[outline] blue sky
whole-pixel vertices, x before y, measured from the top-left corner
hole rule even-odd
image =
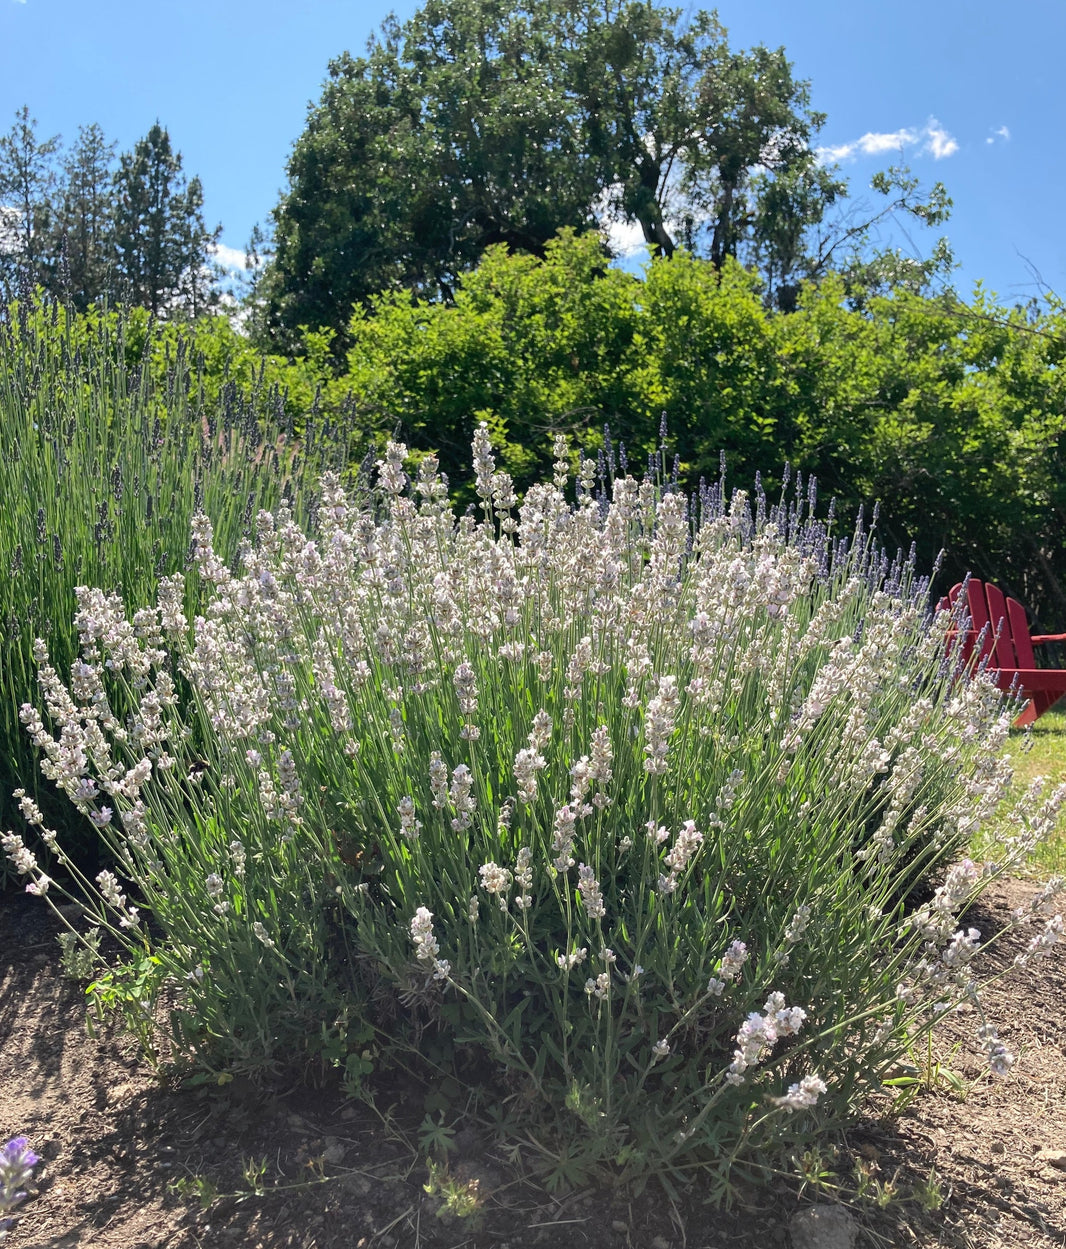
[[[717,7],[734,47],[784,46],[799,76],[810,79],[814,106],[829,115],[819,144],[837,152],[857,200],[874,172],[903,157],[926,183],[943,180],[956,205],[945,230],[961,265],[954,279],[965,294],[979,278],[1006,302],[1023,301],[1040,290],[1033,271],[1054,291],[1066,296],[1066,235],[1061,222],[1066,189],[1066,78],[1059,67],[1066,36],[1064,0],[1032,0],[1008,7],[983,0],[727,0]],[[265,218],[284,184],[286,156],[303,126],[308,104],[317,99],[329,59],[346,49],[358,54],[390,5],[329,0],[154,0],[0,0],[0,130],[7,130],[23,103],[39,121],[38,135],[74,140],[79,126],[96,120],[121,149],[130,148],[158,117],[204,187],[208,225],[222,222],[225,246],[242,249],[254,223]],[[406,0],[394,6],[401,19],[417,6]],[[913,240],[929,249],[935,239],[922,231]]]

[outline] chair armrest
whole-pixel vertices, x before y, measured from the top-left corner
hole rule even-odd
[[[1031,635],[1030,640],[1033,644],[1038,644],[1058,642],[1066,642],[1066,633],[1054,635]]]
[[[1000,689],[1007,690],[1013,685],[1022,690],[1066,693],[1066,669],[1001,669],[989,668],[990,672]]]

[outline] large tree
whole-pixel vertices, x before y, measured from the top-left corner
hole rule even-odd
[[[804,228],[816,223],[843,186],[817,164],[810,141],[823,121],[781,50],[730,51],[723,27],[707,12],[682,23],[678,11],[647,2],[574,4],[574,0],[429,0],[406,24],[389,19],[362,58],[344,54],[330,64],[328,80],[288,163],[289,187],[274,211],[276,252],[265,287],[268,319],[283,332],[307,325],[345,330],[352,306],[389,287],[450,296],[456,280],[494,242],[540,255],[560,227],[590,228],[613,219],[637,224],[654,250],[669,256],[679,244],[705,249],[716,266],[757,244],[791,275],[800,267],[794,231],[785,262],[776,254],[778,232],[764,228],[768,205],[791,213]]]
[[[115,261],[114,232],[114,143],[108,141],[99,125],[93,123],[79,128],[78,141],[65,158],[52,212],[50,249],[54,268],[49,285],[59,297],[70,300],[80,312],[102,298],[113,293]]]
[[[152,313],[197,315],[218,303],[211,249],[222,229],[207,230],[203,216],[203,192],[199,178],[185,179],[181,154],[173,149],[168,132],[158,123],[114,166],[114,146],[96,123],[80,128],[77,143],[64,156],[58,136],[41,141],[27,107],[22,107],[9,133],[0,136],[0,298],[11,298],[21,290],[39,286],[82,311],[104,298],[148,308]]]
[[[123,153],[115,178],[114,235],[117,289],[125,302],[146,307],[154,314],[179,309],[192,316],[209,309],[214,299],[209,250],[221,234],[221,226],[209,231],[204,224],[202,187],[198,178],[184,179],[181,154],[173,150],[168,132],[156,122],[130,153]]]
[[[16,111],[16,119],[10,131],[0,137],[0,283],[8,295],[13,294],[19,280],[37,283],[47,259],[53,188],[55,179],[54,158],[60,143],[59,135],[39,142],[36,132],[37,121],[30,116],[28,105]]]

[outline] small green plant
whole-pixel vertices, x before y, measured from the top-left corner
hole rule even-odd
[[[954,1045],[946,1061],[934,1056],[933,1034],[931,1030],[926,1036],[919,1052],[913,1049],[908,1052],[909,1061],[897,1064],[897,1072],[882,1081],[884,1087],[900,1090],[894,1106],[896,1113],[901,1113],[910,1102],[915,1093],[925,1091],[947,1090],[961,1100],[965,1098],[969,1087],[965,1079],[952,1069],[951,1062],[961,1049],[961,1042]]]
[[[421,1151],[425,1154],[443,1158],[454,1148],[455,1129],[445,1122],[445,1112],[440,1110],[435,1120],[429,1113],[424,1117],[418,1131],[418,1140]]]
[[[341,1085],[342,1089],[346,1097],[355,1099],[364,1095],[366,1088],[366,1077],[373,1072],[375,1065],[372,1052],[369,1048],[357,1053],[350,1053],[345,1057]]]
[[[195,1200],[199,1205],[202,1211],[206,1213],[221,1195],[216,1185],[206,1176],[196,1174],[177,1178],[170,1186],[174,1192],[184,1200]]]
[[[947,1199],[947,1194],[933,1167],[925,1180],[916,1185],[913,1191],[913,1197],[923,1212],[927,1214],[934,1213],[942,1208]]]
[[[484,1212],[484,1200],[479,1179],[473,1178],[464,1180],[451,1175],[447,1164],[428,1159],[427,1164],[428,1178],[423,1187],[425,1192],[431,1196],[439,1198],[441,1203],[436,1212],[438,1218],[450,1217],[466,1221],[475,1226]]]
[[[69,930],[58,934],[57,939],[61,948],[60,963],[64,975],[71,979],[78,980],[91,979],[100,966],[102,961],[99,949],[101,930],[97,925],[80,934]]]
[[[250,1195],[260,1196],[267,1192],[269,1186],[265,1185],[264,1181],[269,1165],[269,1160],[265,1156],[258,1159],[252,1157],[246,1158],[242,1171],[243,1179],[248,1188]]]
[[[142,948],[133,952],[128,962],[104,971],[88,985],[86,992],[88,1008],[87,1025],[90,1036],[94,1036],[96,1026],[104,1026],[117,1015],[128,1030],[138,1041],[142,1054],[155,1070],[159,1065],[155,1006],[163,978],[163,960]]]
[[[815,1145],[792,1157],[794,1171],[799,1183],[798,1195],[802,1197],[810,1188],[816,1195],[824,1192],[836,1192],[838,1187],[838,1179],[836,1171],[837,1152],[834,1148]]]
[[[855,1164],[855,1193],[854,1198],[857,1203],[872,1205],[883,1211],[901,1198],[898,1183],[898,1172],[888,1179],[883,1178],[877,1163],[868,1160],[858,1159]]]
[[[840,1150],[830,1145],[813,1147],[793,1157],[789,1178],[798,1182],[797,1195],[802,1198],[809,1190],[814,1198],[827,1197],[851,1207],[874,1207],[880,1210],[916,1204],[924,1213],[933,1213],[943,1206],[947,1196],[935,1170],[910,1190],[901,1185],[899,1168],[888,1178],[883,1175],[876,1150],[862,1150],[851,1156],[847,1176],[842,1177],[836,1170],[841,1161]]]
[[[924,1059],[921,1072],[921,1081],[926,1090],[944,1089],[950,1092],[961,1101],[966,1097],[969,1087],[967,1081],[952,1068],[951,1062],[961,1049],[961,1042],[954,1044],[946,1060],[934,1057],[933,1046],[933,1033],[927,1034]]]
[[[318,1049],[323,1067],[340,1073],[342,1089],[347,1097],[356,1098],[365,1096],[365,1079],[375,1068],[375,1030],[366,1020],[359,1017],[349,1005],[344,1006],[334,1020],[321,1022]]]

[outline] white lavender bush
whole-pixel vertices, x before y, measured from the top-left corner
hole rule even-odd
[[[956,859],[1004,797],[1011,774],[1001,754],[1012,712],[981,676],[960,680],[945,659],[946,618],[933,618],[912,567],[878,557],[869,538],[838,542],[802,496],[772,509],[716,487],[690,505],[679,492],[619,476],[607,498],[583,461],[572,504],[565,443],[557,446],[556,477],[517,500],[482,427],[473,446],[481,515],[454,517],[431,456],[407,479],[405,447],[389,444],[373,501],[355,507],[333,477],[324,480],[315,541],[285,513],[264,514],[238,574],[217,559],[207,518],[195,521],[195,558],[212,594],[202,619],[184,620],[180,577],[163,582],[158,607],[126,619],[116,598],[80,590],[81,657],[65,687],[38,645],[44,713],[22,710],[47,774],[99,828],[123,874],[81,882],[91,910],[130,952],[126,964],[97,978],[94,994],[124,1008],[147,1042],[157,993],[167,991],[178,1049],[206,1067],[253,1070],[319,1051],[357,1075],[369,1056],[440,1074],[553,1182],[603,1172],[626,1183],[700,1176],[711,1196],[724,1197],[733,1168],[767,1163],[776,1149],[839,1125],[878,1087],[885,1070],[963,996],[979,1002],[969,963],[981,937],[958,918],[995,874],[1025,858],[1065,796],[1023,795],[997,865]],[[194,690],[206,755],[193,760],[175,710],[176,680]],[[13,832],[5,847],[38,894],[51,884]],[[996,1072],[1012,1059],[986,1021],[980,1037]],[[111,710],[118,687],[139,709],[122,723]],[[1062,921],[1050,919],[1032,954],[1055,942]]]

